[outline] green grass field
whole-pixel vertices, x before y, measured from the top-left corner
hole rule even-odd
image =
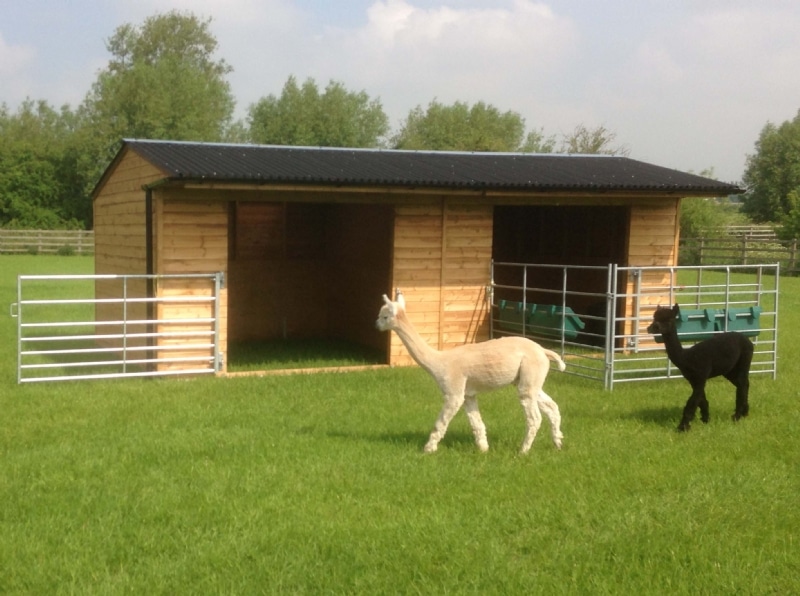
[[[441,404],[437,388],[421,369],[410,368],[293,376],[106,381],[15,385],[15,321],[6,315],[0,322],[0,593],[17,594],[387,594],[792,594],[800,592],[800,409],[798,405],[799,370],[791,363],[800,348],[792,328],[800,320],[800,279],[781,279],[779,380],[758,374],[751,383],[751,417],[735,425],[730,419],[734,404],[733,387],[718,378],[708,384],[712,421],[682,435],[674,431],[689,388],[682,380],[624,384],[607,393],[598,383],[552,372],[545,387],[562,408],[565,449],[554,450],[545,423],[528,457],[516,455],[524,430],[523,415],[511,388],[484,397],[481,403],[491,448],[485,455],[475,449],[464,413],[457,415],[437,454],[424,456],[421,450]],[[16,274],[88,272],[92,262],[81,257],[0,257],[0,303],[5,310],[15,300]]]

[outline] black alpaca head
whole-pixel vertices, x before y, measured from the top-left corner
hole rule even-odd
[[[647,327],[647,332],[654,335],[661,335],[665,333],[672,333],[676,331],[676,322],[680,315],[680,309],[677,303],[672,307],[666,307],[658,306],[653,315],[653,322]]]

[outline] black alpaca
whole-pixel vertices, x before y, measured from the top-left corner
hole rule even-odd
[[[704,391],[707,379],[721,375],[736,386],[736,408],[732,418],[735,421],[748,415],[749,372],[754,350],[752,342],[741,333],[731,332],[717,334],[685,350],[681,344],[676,331],[676,321],[680,313],[679,307],[676,303],[672,308],[668,307],[657,307],[653,317],[653,322],[647,329],[648,333],[662,336],[669,359],[680,371],[692,387],[692,393],[685,406],[678,430],[687,431],[699,405],[703,423],[709,422],[709,405]]]

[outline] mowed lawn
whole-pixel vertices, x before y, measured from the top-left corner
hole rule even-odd
[[[675,431],[689,388],[683,380],[622,384],[609,393],[599,384],[552,371],[545,388],[562,407],[564,450],[553,449],[546,421],[527,457],[517,453],[525,429],[521,409],[511,388],[484,396],[481,403],[491,451],[478,453],[463,412],[456,417],[437,454],[423,455],[422,448],[440,407],[438,389],[418,367],[293,376],[71,382],[16,385],[16,322],[6,314],[0,323],[0,594],[474,594],[792,594],[800,592],[800,371],[793,363],[800,350],[794,329],[800,324],[800,279],[781,279],[778,380],[762,374],[752,377],[750,418],[733,424],[734,388],[720,378],[709,383],[712,422],[682,434]],[[91,272],[91,260],[80,257],[0,256],[0,305],[6,312],[16,297],[16,274]]]

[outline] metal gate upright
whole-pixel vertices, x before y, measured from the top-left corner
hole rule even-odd
[[[220,292],[223,285],[223,273],[208,274],[160,275],[19,275],[17,287],[17,302],[11,305],[11,315],[17,319],[17,383],[73,380],[213,374],[222,369],[221,354],[219,346]]]

